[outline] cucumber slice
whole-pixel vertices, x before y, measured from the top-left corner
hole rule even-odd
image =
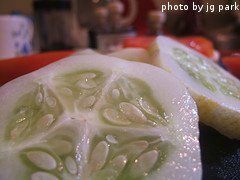
[[[137,61],[145,63],[149,63],[150,59],[150,57],[147,50],[146,50],[142,48],[125,48],[123,49],[113,53],[108,54],[108,56],[114,57],[118,57],[119,58],[131,61]]]
[[[151,65],[126,61],[102,55],[76,55],[19,78],[2,86],[0,92],[0,179],[33,179],[125,179],[201,179],[201,168],[199,142],[198,119],[196,105],[184,87],[174,78],[167,73]]]
[[[239,80],[234,77],[216,64],[212,62],[202,55],[179,43],[166,37],[159,36],[156,41],[149,49],[150,54],[153,56],[154,64],[161,67],[171,73],[183,82],[190,92],[197,104],[201,121],[217,130],[230,138],[240,139],[240,84]]]

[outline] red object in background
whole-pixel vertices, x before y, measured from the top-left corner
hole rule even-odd
[[[188,36],[190,37],[178,38],[177,39],[177,40],[189,47],[190,47],[195,50],[210,58],[212,58],[214,54],[214,47],[212,42],[206,38],[199,36]]]
[[[214,47],[212,42],[206,38],[199,36],[192,36],[188,37],[180,38],[172,37],[172,38],[195,50],[210,58],[212,58],[214,54]],[[154,36],[141,36],[133,38],[128,38],[124,40],[123,47],[138,47],[147,49],[146,48],[157,38]]]
[[[141,32],[146,32],[147,22],[148,11],[149,12],[151,10],[157,9],[156,8],[152,0],[137,0],[138,6],[138,13],[135,21],[134,21],[133,25],[136,29],[138,33]],[[129,9],[128,6],[128,1],[130,0],[121,0],[125,5],[126,9],[124,15],[125,13],[125,16]]]
[[[55,51],[53,52],[49,52],[38,54],[27,56],[14,58],[10,59],[0,60],[0,86],[5,83],[20,76],[31,72],[49,64],[56,61],[66,57],[74,53],[72,52],[74,51]]]
[[[240,51],[239,49],[239,53],[236,53],[231,56],[227,56],[222,58],[222,61],[226,68],[234,75],[240,79]]]
[[[129,38],[124,39],[123,46],[125,48],[129,47],[142,48],[147,49],[148,47],[156,38],[155,36],[137,36],[139,37]]]

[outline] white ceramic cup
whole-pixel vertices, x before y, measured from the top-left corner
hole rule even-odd
[[[0,15],[0,59],[11,58],[13,57],[26,55],[31,54],[32,50],[33,27],[33,24],[31,20],[27,17],[20,15]]]

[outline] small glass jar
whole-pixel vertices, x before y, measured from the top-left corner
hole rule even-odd
[[[35,25],[37,33],[37,39],[40,51],[61,50],[73,49],[78,48],[82,45],[85,38],[87,37],[81,37],[83,36],[80,31],[80,28],[74,13],[71,8],[72,4],[71,5],[71,0],[35,0],[33,4],[34,8],[35,21]]]

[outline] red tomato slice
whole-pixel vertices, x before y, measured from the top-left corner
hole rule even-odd
[[[155,36],[141,36],[137,37],[131,38],[126,38],[123,43],[123,47],[125,48],[129,47],[142,48],[147,49],[148,47],[156,38]]]
[[[74,52],[72,51],[55,51],[53,52],[49,52],[21,57],[20,57],[9,59],[0,60],[0,85],[1,85],[7,82],[20,76],[31,72],[49,64],[56,61],[68,56],[72,54]]]
[[[206,38],[199,36],[194,36],[190,37],[178,38],[178,42],[179,41],[189,47],[199,52],[207,57],[212,58],[214,54],[214,47],[212,42]]]

